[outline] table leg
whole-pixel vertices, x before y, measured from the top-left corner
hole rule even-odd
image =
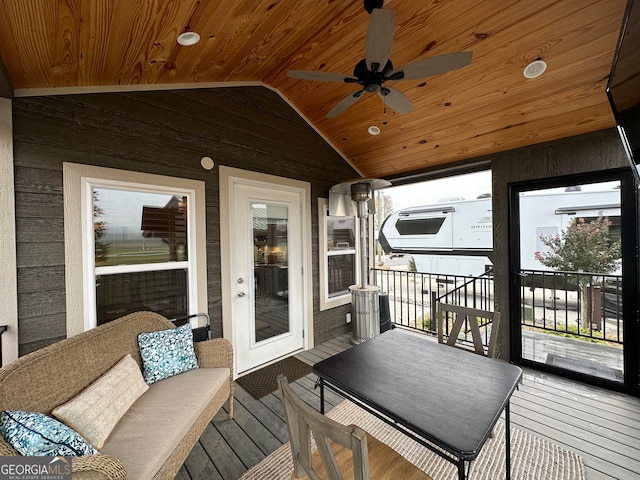
[[[324,380],[321,378],[319,378],[320,394],[320,413],[324,415]]]
[[[459,459],[457,464],[458,468],[458,480],[466,480],[465,467],[465,462],[463,459]]]
[[[506,479],[509,480],[511,479],[511,467],[510,463],[511,459],[510,442],[510,401],[508,401],[505,408],[505,436],[506,446],[505,444],[506,450]]]

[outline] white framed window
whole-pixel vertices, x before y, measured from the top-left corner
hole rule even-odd
[[[319,218],[319,240],[320,264],[319,268],[320,280],[320,310],[325,310],[350,303],[351,297],[350,286],[358,283],[359,257],[357,254],[356,245],[358,231],[358,223],[355,216],[330,216],[328,199],[318,198]]]
[[[70,336],[138,310],[152,310],[170,319],[207,311],[205,210],[204,183],[199,181],[75,164],[64,163],[64,178],[67,335]]]

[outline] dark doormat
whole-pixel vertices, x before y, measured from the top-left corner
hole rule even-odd
[[[599,364],[593,361],[585,359],[577,359],[551,354],[547,354],[546,363],[550,365],[581,373],[600,378],[617,382],[623,382],[624,380],[623,372],[621,370]]]
[[[279,374],[285,375],[290,383],[312,372],[312,367],[294,357],[289,357],[239,378],[235,381],[255,398],[259,399],[272,392],[277,390],[277,378]]]

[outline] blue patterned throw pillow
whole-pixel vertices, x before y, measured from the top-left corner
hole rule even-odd
[[[189,323],[179,327],[166,330],[138,334],[138,342],[143,365],[143,376],[146,383],[150,385],[155,382],[192,369],[199,368],[193,345],[193,334]]]
[[[44,414],[37,412],[13,411],[3,411],[0,417],[0,431],[7,442],[23,456],[70,456],[75,457],[100,453],[79,434],[64,424]]]

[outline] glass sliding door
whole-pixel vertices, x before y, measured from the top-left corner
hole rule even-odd
[[[624,278],[631,278],[627,287],[635,285],[635,271],[633,259],[623,260],[632,238],[625,238],[624,213],[634,215],[633,205],[625,211],[623,192],[631,186],[628,178],[612,175],[609,180],[598,181],[602,177],[569,179],[553,184],[539,182],[512,188],[512,279],[511,285],[513,338],[517,351],[515,357],[524,364],[582,379],[594,383],[608,384],[621,390],[630,377],[628,369],[636,370],[625,349],[636,350],[635,339],[627,331],[633,322],[629,298],[623,294]]]

